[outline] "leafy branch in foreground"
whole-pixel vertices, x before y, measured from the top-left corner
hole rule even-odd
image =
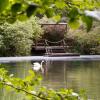
[[[5,88],[7,90],[8,87],[10,90],[11,91],[13,91],[21,93],[23,92],[26,95],[24,96],[28,96],[31,98],[28,100],[80,100],[81,97],[82,99],[83,100],[87,100],[86,96],[83,97],[81,94],[78,94],[72,91],[74,90],[70,89],[62,89],[58,90],[48,89],[45,87],[41,86],[41,81],[42,79],[40,74],[38,73],[34,73],[31,69],[29,72],[29,76],[25,76],[27,77],[24,79],[17,78],[13,77],[13,74],[9,75],[8,76],[8,72],[3,68],[1,68],[0,71],[0,84],[1,88]]]
[[[89,31],[91,29],[94,16],[93,18],[89,16],[86,15],[84,11],[87,10],[92,11],[100,9],[100,4],[99,0],[0,0],[0,18],[2,18],[2,16],[5,20],[10,22],[10,23],[14,22],[13,23],[17,20],[23,21],[27,19],[33,15],[35,15],[39,17],[43,17],[41,16],[45,15],[49,18],[52,18],[56,20],[57,21],[61,20],[59,19],[63,17],[64,17],[68,18],[66,20],[72,28],[76,29],[77,27],[78,29],[81,24],[81,22],[85,23],[87,27],[87,31]],[[95,16],[95,13],[94,14]],[[96,15],[97,17],[97,14]]]

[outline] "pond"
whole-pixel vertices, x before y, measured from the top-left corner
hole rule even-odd
[[[100,56],[82,56],[80,57],[45,57],[33,57],[29,59],[30,58],[24,58],[21,60],[17,58],[18,59],[12,59],[4,58],[0,59],[1,63],[2,63],[7,66],[5,68],[10,72],[8,73],[13,73],[15,76],[23,78],[28,74],[28,70],[31,69],[32,65],[33,62],[37,61],[46,60],[45,66],[46,64],[47,68],[47,72],[45,76],[44,74],[42,85],[43,83],[46,87],[55,89],[64,88],[71,88],[75,90],[76,92],[82,89],[86,90],[87,93],[89,98],[95,100],[99,100],[100,98],[100,63]],[[17,95],[14,93],[8,93],[3,90],[0,90],[0,100],[23,100],[23,96],[19,95]]]

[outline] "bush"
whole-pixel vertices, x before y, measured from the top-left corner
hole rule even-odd
[[[39,22],[39,18],[38,20],[36,17],[31,17],[27,22],[31,24],[32,26],[32,31],[31,29],[32,33],[32,39],[34,40],[35,39],[39,39],[43,33],[43,28],[42,30],[41,26]]]
[[[2,38],[0,42],[1,46],[0,47],[0,56],[21,56],[30,55],[31,51],[31,47],[33,43],[33,39],[35,38],[39,38],[40,34],[42,34],[42,30],[40,26],[38,24],[36,18],[32,18],[34,17],[31,18],[28,20],[24,22],[21,22],[17,21],[16,23],[12,24],[5,23],[1,25],[0,26],[0,38]]]
[[[86,30],[81,29],[74,31],[70,30],[66,37],[71,40],[73,40],[75,44],[72,46],[74,46],[74,50],[77,52],[80,52],[82,54],[100,54],[100,48],[99,50],[100,46],[100,33],[99,35],[100,31],[99,33],[100,29],[100,26],[95,26],[95,28],[91,28],[93,29],[91,31],[87,33],[87,32],[84,31]]]

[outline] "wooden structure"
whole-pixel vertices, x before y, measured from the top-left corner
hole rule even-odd
[[[41,26],[44,30],[43,40],[44,39],[48,39],[47,40],[55,42],[60,41],[64,39],[65,35],[67,32],[67,23],[57,23],[53,24],[49,23],[51,24],[41,24]]]
[[[36,53],[40,54],[42,51],[43,53],[41,54],[45,55],[50,56],[79,56],[79,53],[68,53],[67,50],[69,47],[70,46],[67,46],[64,39],[60,41],[54,42],[49,41],[45,39],[43,40],[41,40],[37,42],[35,46],[33,46],[34,50],[38,52]],[[49,44],[50,42],[50,46]],[[54,45],[51,45],[52,44]]]
[[[65,23],[62,23],[58,24],[42,24],[41,26],[44,28],[45,32],[48,32],[44,34],[47,34],[45,36],[44,35],[42,39],[38,40],[35,41],[35,45],[33,47],[35,52],[36,50],[37,54],[41,54],[39,53],[43,52],[43,55],[54,56],[76,56],[80,54],[74,53],[67,53],[67,51],[69,47],[66,43],[63,35],[65,31],[66,33],[67,31],[67,24]],[[55,41],[49,40],[54,36],[55,36],[54,39],[55,40],[57,41]],[[60,31],[56,30],[61,26],[63,26],[59,29],[62,29]],[[59,37],[61,38],[57,40],[57,39],[59,35],[62,35]],[[47,35],[47,36],[51,36],[51,38],[47,37],[44,37]],[[52,29],[54,33],[55,34],[51,33],[52,31],[50,29]],[[49,30],[45,29],[47,28],[48,28],[49,26]],[[56,33],[57,35],[58,36],[55,35]]]

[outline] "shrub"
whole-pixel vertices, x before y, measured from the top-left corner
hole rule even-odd
[[[100,48],[100,36],[99,32],[100,30],[100,26],[95,26],[95,27],[94,29],[93,27],[91,31],[87,33],[88,32],[84,32],[86,31],[81,29],[74,31],[70,30],[66,37],[71,40],[73,40],[75,44],[73,45],[76,52],[80,52],[82,54],[100,54],[100,49],[97,48]]]
[[[32,31],[31,29],[32,33],[32,39],[39,39],[43,33],[43,29],[42,29],[40,24],[39,23],[39,19],[35,17],[31,17],[27,22],[31,24],[32,26]]]
[[[0,34],[2,39],[1,40],[3,41],[0,41],[2,45],[0,47],[0,56],[21,56],[30,55],[31,49],[32,43],[33,45],[33,40],[34,38],[38,38],[40,35],[41,33],[42,35],[42,30],[40,26],[38,24],[36,20],[36,18],[30,18],[30,19],[24,22],[21,22],[17,21],[16,23],[12,24],[5,23],[0,26]]]

